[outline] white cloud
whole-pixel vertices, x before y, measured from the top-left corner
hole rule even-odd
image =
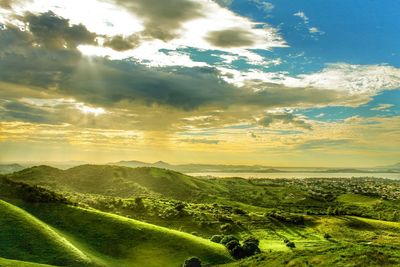
[[[213,1],[205,0],[194,1],[201,6],[201,15],[182,22],[177,37],[167,41],[162,41],[150,38],[142,38],[140,44],[129,51],[117,52],[109,48],[81,46],[79,50],[88,55],[110,56],[115,59],[132,57],[140,61],[147,61],[149,65],[164,66],[178,65],[187,66],[204,66],[206,63],[193,62],[185,53],[171,53],[167,54],[159,52],[160,49],[176,50],[180,48],[191,47],[206,50],[217,50],[226,52],[246,58],[250,64],[265,64],[264,59],[248,49],[271,49],[275,47],[287,47],[286,43],[275,28],[264,23],[256,23],[245,17],[240,16]],[[83,1],[73,0],[68,1],[58,0],[49,1],[45,0],[33,0],[32,2],[18,8],[16,12],[20,14],[26,11],[37,13],[51,10],[58,15],[68,19],[74,24],[82,23],[91,31],[101,35],[114,36],[118,35],[127,36],[140,33],[145,28],[143,19],[126,9],[107,0],[87,0]],[[209,42],[207,38],[210,32],[231,30],[238,29],[247,33],[246,37],[251,38],[251,42],[235,47],[220,47]]]
[[[377,107],[371,108],[371,110],[380,111],[386,111],[395,105],[391,104],[379,104]]]
[[[372,96],[383,90],[387,90],[400,88],[400,69],[391,66],[383,65],[354,65],[343,63],[337,63],[328,65],[319,72],[308,74],[304,74],[296,76],[290,76],[285,72],[264,72],[260,70],[251,70],[244,72],[227,68],[219,68],[222,78],[226,81],[240,87],[251,81],[257,81],[289,87],[310,88],[314,88],[341,91],[346,94]]]
[[[324,34],[324,32],[320,30],[316,27],[310,27],[309,30],[310,33],[313,34]]]
[[[305,24],[306,22],[306,25],[309,21],[309,19],[303,11],[299,11],[295,13],[292,15],[300,18],[304,21]]]

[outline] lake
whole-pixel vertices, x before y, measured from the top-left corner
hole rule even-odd
[[[400,173],[323,173],[325,172],[320,173],[316,172],[312,173],[306,172],[294,172],[286,173],[282,172],[274,173],[268,173],[238,172],[203,172],[199,173],[185,173],[192,176],[209,176],[222,178],[231,177],[254,178],[270,178],[274,179],[285,178],[293,178],[297,179],[306,178],[341,178],[364,177],[369,177],[384,178],[391,179],[400,180]]]

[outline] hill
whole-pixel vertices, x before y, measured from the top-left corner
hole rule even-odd
[[[0,164],[0,174],[5,174],[12,173],[18,171],[23,170],[25,167],[19,164]]]
[[[201,258],[204,263],[214,264],[228,262],[232,260],[223,246],[192,235],[127,218],[90,209],[86,209],[57,202],[25,202],[16,194],[0,192],[0,245],[0,261],[13,266],[9,259],[21,261],[19,266],[29,266],[29,262],[62,266],[179,266],[188,257],[194,255]],[[12,186],[12,182],[7,186]]]
[[[6,176],[10,179],[34,185],[44,186],[54,190],[109,195],[109,196],[128,197],[143,195],[147,196],[160,195],[177,199],[189,199],[203,192],[212,193],[216,191],[216,187],[207,180],[193,177],[169,170],[150,167],[131,168],[127,167],[104,165],[83,165],[66,170],[61,170],[47,166],[40,166],[29,168]]]

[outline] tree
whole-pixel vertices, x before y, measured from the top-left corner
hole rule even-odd
[[[286,246],[290,248],[295,248],[296,247],[294,242],[293,242],[290,241],[286,243]]]
[[[221,241],[224,237],[223,235],[213,235],[210,239],[210,241],[217,243],[220,243]]]
[[[245,257],[246,256],[245,253],[238,240],[231,240],[225,245],[228,250],[232,256],[236,259],[240,259]]]
[[[259,240],[254,237],[250,237],[243,242],[243,246],[242,247],[244,251],[246,257],[252,256],[261,252],[259,248]]]
[[[199,267],[203,266],[201,264],[201,260],[199,258],[192,256],[194,257],[187,258],[184,262],[182,266],[183,267]]]
[[[228,235],[224,236],[220,242],[221,244],[225,245],[230,242],[230,241],[235,240],[239,242],[239,240],[236,236],[232,235]]]
[[[141,197],[136,197],[135,200],[136,209],[138,210],[142,210],[144,209],[144,205],[143,200]]]

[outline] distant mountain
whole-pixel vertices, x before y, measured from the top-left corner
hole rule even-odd
[[[397,163],[392,165],[383,166],[377,167],[380,169],[395,170],[396,170],[400,171],[400,162]]]
[[[180,172],[188,173],[203,172],[267,172],[283,172],[282,170],[274,169],[270,167],[257,165],[250,166],[242,165],[229,165],[207,164],[181,164],[175,165],[162,161],[158,161],[154,163],[149,163],[133,160],[131,161],[121,161],[112,163],[108,163],[108,165],[120,166],[136,168],[137,167],[152,167],[168,169]]]
[[[0,174],[5,174],[12,173],[18,171],[23,170],[25,167],[19,164],[0,164]]]
[[[160,161],[153,163],[147,163],[133,160],[131,161],[121,161],[113,163],[109,163],[109,165],[129,167],[154,167],[168,169],[184,173],[200,173],[215,172],[238,173],[243,173],[247,172],[256,173],[299,173],[297,172],[306,173],[368,173],[391,172],[396,172],[400,171],[400,163],[393,165],[384,167],[367,169],[343,168],[337,168],[333,169],[325,168],[274,168],[269,166],[255,165],[229,165],[207,164],[181,164],[175,165]]]

